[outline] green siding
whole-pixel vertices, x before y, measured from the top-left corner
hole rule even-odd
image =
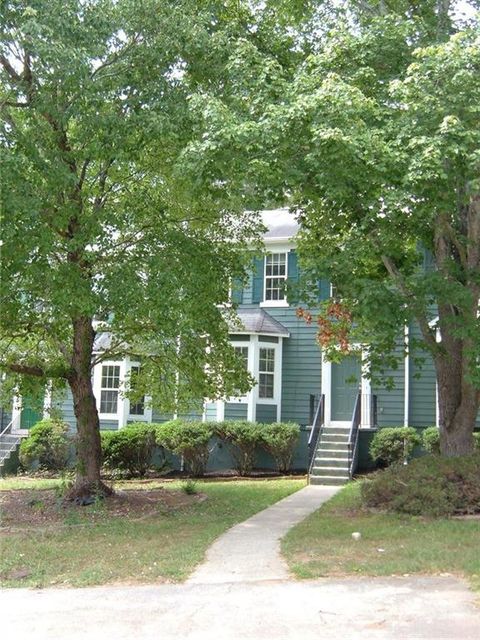
[[[409,425],[416,427],[421,427],[434,426],[436,423],[436,376],[433,361],[430,354],[417,348],[412,353],[410,360],[409,376],[410,386]],[[410,334],[412,338],[421,338],[421,333],[419,327],[415,325],[411,327]],[[416,356],[425,359],[421,364],[415,362]]]
[[[225,420],[247,420],[247,415],[248,409],[247,404],[243,403],[225,403]]]
[[[262,423],[271,423],[277,421],[277,405],[263,404],[256,404],[256,421]]]
[[[291,307],[266,308],[267,312],[289,330],[291,337],[283,339],[282,392],[281,421],[292,421],[302,425],[307,425],[309,421],[309,394],[319,395],[321,390],[321,357],[320,350],[315,340],[316,334],[315,326],[308,326],[303,320],[296,317],[296,307],[292,305]]]
[[[216,421],[217,419],[217,407],[216,403],[206,403],[205,408],[205,418],[207,422],[210,421]]]
[[[385,387],[375,386],[372,387],[372,394],[377,395],[377,419],[379,427],[386,426],[403,426],[405,414],[404,402],[405,398],[405,363],[401,339],[399,337],[399,342],[395,353],[398,363],[398,369],[389,369],[385,371],[386,377],[391,378],[394,384],[393,389],[386,389]]]

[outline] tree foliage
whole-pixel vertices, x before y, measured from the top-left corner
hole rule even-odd
[[[186,178],[181,159],[183,151],[197,129],[190,96],[204,87],[214,91],[230,43],[244,33],[249,11],[242,3],[142,0],[65,0],[40,0],[30,3],[14,0],[2,4],[0,34],[2,181],[3,226],[0,361],[11,380],[5,387],[25,390],[57,379],[72,389],[79,436],[78,485],[99,484],[100,446],[97,414],[91,383],[92,366],[103,359],[118,359],[130,354],[142,362],[135,393],[149,392],[152,402],[166,410],[191,404],[193,398],[218,397],[251,384],[228,342],[228,310],[220,308],[227,300],[230,279],[244,276],[245,248],[255,239],[253,216],[244,213],[243,202],[222,185]],[[98,338],[106,331],[112,336],[98,349]],[[261,32],[254,35],[259,42],[267,39]]]
[[[332,339],[320,339],[330,357],[338,357],[337,338],[346,345],[361,342],[367,345],[371,376],[388,382],[388,370],[398,365],[396,349],[405,324],[420,326],[422,340],[410,342],[410,350],[421,348],[433,356],[438,380],[442,452],[454,456],[472,449],[472,431],[480,404],[480,328],[478,311],[480,292],[480,130],[479,105],[480,38],[477,2],[371,2],[317,3],[317,8],[330,17],[334,27],[325,30],[318,24],[316,43],[309,37],[300,57],[293,53],[289,63],[252,49],[232,51],[231,66],[242,70],[236,79],[236,91],[243,99],[241,110],[230,98],[218,102],[214,115],[199,98],[206,140],[191,146],[191,159],[207,173],[219,164],[235,180],[242,166],[242,180],[259,200],[290,203],[302,222],[299,250],[304,275],[309,282],[327,277],[334,284],[343,316],[351,318],[348,336],[343,323],[337,336],[338,318],[328,313],[333,301],[326,301],[322,317]],[[268,76],[251,81],[253,70],[261,67]],[[223,154],[226,139],[236,167]],[[468,18],[457,13],[467,4],[471,10]]]

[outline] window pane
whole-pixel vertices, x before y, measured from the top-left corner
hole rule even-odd
[[[115,414],[117,413],[118,399],[118,391],[102,390],[101,393],[100,409],[100,413]]]
[[[266,256],[265,273],[265,300],[284,300],[285,298],[284,288],[286,279],[286,266],[287,262],[286,253],[276,253]]]
[[[145,398],[144,396],[135,403],[130,403],[130,407],[129,411],[130,415],[144,416],[145,410]],[[135,389],[135,384],[136,378],[139,373],[139,366],[132,366],[130,372],[130,389]]]
[[[273,374],[269,374],[259,373],[259,398],[274,398],[274,384],[273,382],[274,378]]]
[[[112,365],[102,365],[102,378],[101,385],[102,389],[118,389],[120,380],[120,366]]]
[[[243,365],[245,370],[248,370],[248,347],[234,347],[234,352],[235,350],[236,355],[242,359]]]

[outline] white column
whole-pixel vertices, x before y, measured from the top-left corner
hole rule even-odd
[[[258,387],[259,353],[258,336],[252,334],[250,338],[249,359],[249,370],[256,380],[256,384],[250,391],[248,395],[247,414],[247,421],[256,422],[256,407],[258,399]]]
[[[368,369],[369,369],[366,351],[362,349],[361,357],[362,359],[361,368],[362,372],[361,385],[361,419],[360,428],[369,428],[372,426],[371,403],[371,383],[368,377]]]
[[[130,371],[130,359],[127,355],[120,363],[120,385],[118,399],[117,416],[118,414],[118,428],[120,429],[127,424],[129,405],[129,401],[125,395],[126,381],[127,376]]]
[[[331,391],[332,363],[326,359],[323,349],[321,355],[321,373],[322,377],[321,384],[321,391],[325,398],[324,413],[324,423],[328,426],[331,422]]]
[[[405,350],[404,365],[404,425],[406,428],[409,424],[409,409],[410,389],[409,366],[409,329],[408,325],[405,325],[404,330],[404,341],[406,352]]]
[[[275,350],[275,376],[274,374],[275,391],[274,395],[277,403],[277,411],[276,418],[277,422],[281,422],[281,414],[282,392],[282,379],[283,371],[282,367],[283,361],[283,338],[279,336],[279,341],[278,346]]]

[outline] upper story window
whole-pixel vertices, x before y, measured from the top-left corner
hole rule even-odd
[[[264,301],[281,301],[285,300],[285,284],[287,277],[287,252],[282,252],[280,253],[271,253],[266,256],[265,263]]]
[[[259,348],[259,398],[274,398],[274,388],[275,366],[275,348]]]
[[[101,376],[100,399],[100,414],[117,414],[120,382],[120,366],[116,365],[102,365]]]

